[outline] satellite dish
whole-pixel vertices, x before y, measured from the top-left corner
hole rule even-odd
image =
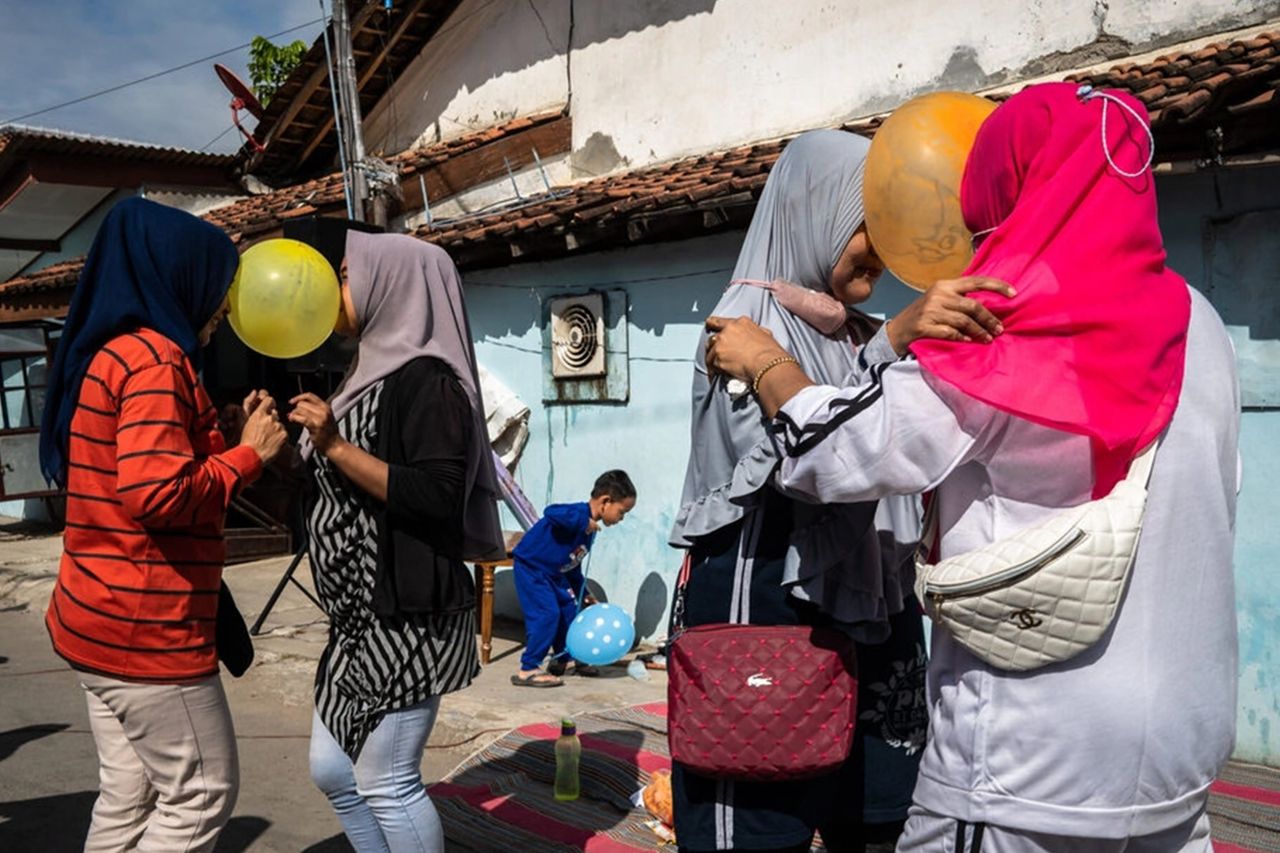
[[[224,65],[215,63],[213,68],[223,84],[233,96],[230,105],[234,125],[258,154],[265,150],[263,145],[247,130],[241,125],[239,115],[240,110],[246,110],[256,119],[260,121],[266,111],[252,92],[236,74]]]

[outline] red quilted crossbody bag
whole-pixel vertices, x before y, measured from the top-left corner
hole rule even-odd
[[[715,778],[774,781],[810,778],[835,771],[850,754],[855,727],[857,700],[856,657],[851,639],[839,630],[798,626],[760,626],[725,623],[705,625],[677,632],[668,652],[668,726],[671,757],[698,774]],[[681,593],[688,577],[688,557],[680,579]],[[677,596],[677,625],[683,601]]]

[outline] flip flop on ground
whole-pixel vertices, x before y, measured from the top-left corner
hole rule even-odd
[[[584,677],[594,678],[600,675],[599,669],[595,666],[576,661],[573,661],[573,674]],[[554,660],[547,665],[547,672],[554,676],[561,676],[565,674],[568,664],[562,660]]]
[[[536,688],[549,688],[563,686],[564,682],[558,677],[540,671],[536,671],[525,675],[518,673],[511,675],[511,683],[516,686]]]

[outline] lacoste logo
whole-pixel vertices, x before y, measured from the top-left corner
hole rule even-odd
[[[746,683],[750,687],[756,688],[773,686],[773,679],[762,672],[759,672],[748,677]]]
[[[1024,630],[1037,627],[1043,624],[1043,620],[1036,617],[1036,610],[1029,608],[1024,608],[1013,612],[1009,618],[1018,624],[1019,628]]]

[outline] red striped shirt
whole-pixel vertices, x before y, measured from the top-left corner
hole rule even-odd
[[[204,677],[216,674],[215,621],[225,549],[223,526],[227,506],[238,490],[259,476],[263,465],[254,449],[243,446],[227,450],[216,426],[216,413],[190,362],[177,345],[154,331],[142,330],[110,340],[89,365],[70,427],[64,553],[46,621],[56,651],[73,665],[126,679],[164,681]]]

